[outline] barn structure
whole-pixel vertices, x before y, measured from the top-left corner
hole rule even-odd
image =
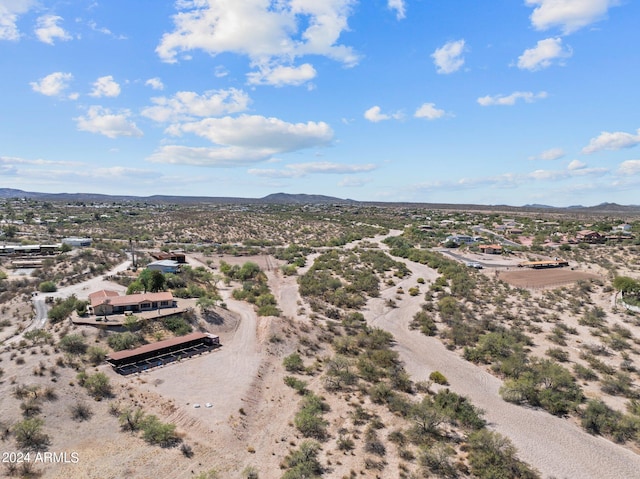
[[[220,346],[219,337],[208,333],[196,332],[186,335],[144,345],[135,349],[115,352],[108,355],[106,361],[119,373],[125,375],[143,371],[168,364],[178,360],[185,359],[214,349]]]

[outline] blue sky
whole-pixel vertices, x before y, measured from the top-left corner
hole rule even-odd
[[[640,3],[629,0],[205,0],[70,1],[0,0],[0,186],[46,192],[88,192],[112,194],[258,197],[277,192],[322,194],[359,200],[522,205],[536,203],[560,206],[609,202],[640,204],[637,193],[640,186]]]

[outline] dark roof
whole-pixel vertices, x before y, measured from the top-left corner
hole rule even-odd
[[[165,348],[178,345],[200,339],[203,339],[207,337],[212,337],[212,335],[199,332],[195,332],[186,335],[152,343],[130,350],[125,350],[112,353],[108,355],[108,359],[118,361],[139,355],[156,351],[160,351]]]

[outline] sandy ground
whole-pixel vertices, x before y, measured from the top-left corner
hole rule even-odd
[[[107,366],[98,367],[110,376],[120,396],[177,425],[196,453],[194,459],[184,458],[177,449],[163,449],[147,445],[139,438],[119,432],[116,418],[108,415],[106,403],[95,403],[96,417],[78,430],[78,434],[65,440],[65,444],[53,444],[54,449],[79,450],[83,464],[46,469],[43,477],[132,478],[165,477],[184,479],[215,467],[224,478],[239,478],[245,466],[256,466],[262,479],[280,478],[282,473],[278,466],[291,447],[300,442],[290,423],[300,397],[283,385],[282,357],[291,352],[291,345],[272,343],[269,339],[274,330],[286,333],[286,319],[257,318],[251,305],[230,298],[231,288],[222,287],[220,292],[236,319],[220,326],[211,326],[211,331],[220,335],[222,348],[208,354],[131,377],[118,376]],[[389,308],[384,301],[397,296],[397,289],[419,286],[423,292],[438,274],[424,265],[406,262],[413,274],[381,292],[381,296],[369,301],[363,313],[370,325],[386,329],[394,335],[397,349],[414,381],[426,380],[432,371],[439,370],[449,379],[451,390],[469,397],[474,404],[483,409],[491,427],[511,439],[523,460],[539,470],[544,477],[616,479],[638,477],[640,456],[603,438],[589,435],[571,420],[558,418],[543,411],[524,408],[503,401],[498,392],[501,381],[481,368],[463,360],[458,353],[447,350],[439,340],[409,329],[408,325],[423,301],[421,296],[402,295],[402,299],[396,299],[397,308]],[[307,322],[303,309],[304,304],[297,291],[296,277],[285,277],[279,272],[277,260],[262,257],[215,258],[240,264],[250,260],[266,268],[271,288],[285,317]],[[114,285],[98,279],[58,291],[63,296],[73,293],[82,298],[91,291],[102,288],[117,289]],[[47,424],[63,420],[66,413],[59,404],[49,407]],[[333,466],[336,473],[356,463],[362,458],[350,457],[340,467]],[[340,422],[341,399],[336,397],[333,404]],[[427,285],[417,285],[417,277],[425,278]],[[394,470],[386,468],[384,477],[392,477]],[[342,477],[329,472],[325,477]],[[204,264],[192,258],[192,265]],[[26,376],[31,365],[24,366]]]
[[[570,420],[558,418],[540,410],[535,410],[511,404],[502,400],[498,392],[502,382],[481,368],[460,358],[457,353],[447,350],[437,338],[424,336],[418,331],[409,330],[408,325],[421,303],[421,297],[405,297],[396,309],[389,309],[384,304],[386,298],[394,297],[397,287],[408,288],[415,285],[412,278],[407,278],[393,287],[381,292],[381,297],[370,301],[365,316],[370,324],[387,330],[393,334],[397,343],[396,347],[408,371],[414,380],[426,380],[432,371],[439,370],[449,379],[451,389],[470,398],[473,404],[485,411],[485,417],[492,428],[510,438],[519,451],[519,456],[541,472],[544,477],[573,478],[616,479],[637,477],[640,470],[640,456],[603,438],[591,436]],[[431,280],[435,279],[434,271],[420,264],[406,262],[413,273],[413,278],[419,276]]]

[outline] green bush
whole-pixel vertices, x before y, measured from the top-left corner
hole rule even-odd
[[[79,355],[84,354],[87,350],[88,345],[85,340],[81,335],[77,334],[70,334],[63,337],[58,344],[61,349],[66,352],[70,354]]]
[[[107,341],[109,346],[115,351],[119,351],[123,350],[130,349],[139,344],[140,340],[139,336],[129,331],[126,331],[122,333],[117,333],[110,336]]]
[[[292,353],[291,355],[287,356],[283,359],[283,364],[286,370],[290,372],[299,372],[304,370],[304,364],[302,359],[298,353]]]
[[[517,458],[515,448],[508,439],[495,432],[483,429],[472,433],[468,436],[469,450],[469,463],[471,467],[471,472],[480,479],[539,479],[539,474]]]
[[[447,385],[448,384],[448,380],[447,379],[443,374],[438,371],[434,371],[429,375],[429,379],[436,383],[437,384],[443,385]]]
[[[45,293],[50,293],[55,292],[57,291],[57,287],[54,281],[44,281],[39,284],[39,291]]]
[[[181,336],[185,335],[189,333],[193,330],[192,326],[182,317],[178,316],[171,316],[163,318],[162,322],[165,328],[166,328],[172,332],[177,336]]]
[[[42,432],[42,428],[44,421],[40,418],[35,417],[25,419],[17,423],[12,427],[12,431],[15,437],[16,443],[19,448],[23,450],[41,450],[46,449],[51,442],[49,436]]]
[[[159,445],[163,447],[170,447],[175,445],[179,442],[179,438],[176,432],[176,426],[173,424],[161,422],[155,415],[149,415],[142,420],[141,427],[143,438],[147,443]]]

